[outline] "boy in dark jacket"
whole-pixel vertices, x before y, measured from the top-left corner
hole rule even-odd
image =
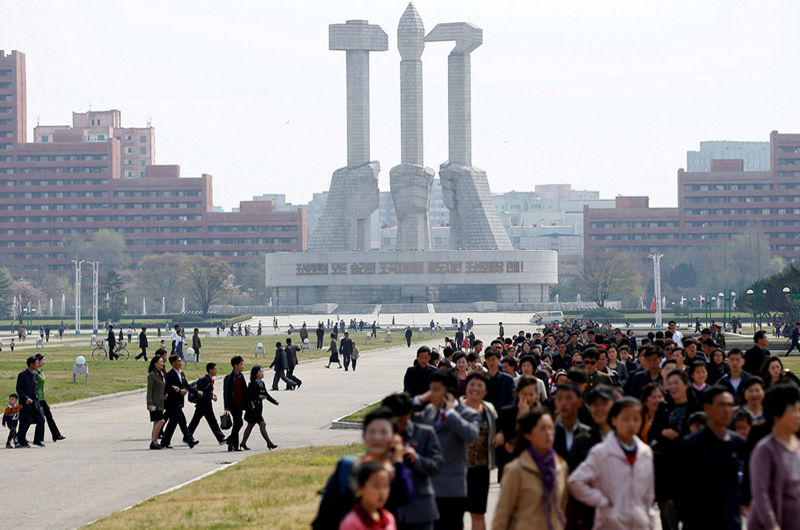
[[[225,437],[220,428],[213,411],[213,402],[217,402],[217,396],[214,392],[214,378],[217,374],[217,365],[214,363],[208,363],[206,367],[207,375],[198,380],[196,384],[198,395],[194,414],[188,426],[188,431],[192,437],[202,418],[205,418],[211,430],[220,445],[225,445],[226,441]],[[198,396],[202,392],[202,397]]]

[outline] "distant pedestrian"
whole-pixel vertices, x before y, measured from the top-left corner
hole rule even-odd
[[[316,349],[322,349],[324,339],[325,331],[322,323],[320,322],[316,331],[317,344]]]
[[[410,326],[407,326],[407,327],[405,331],[405,337],[407,342],[407,346],[410,347],[411,346],[411,342],[413,335],[413,331],[412,331]]]
[[[107,343],[109,354],[109,359],[114,360],[119,357],[115,350],[116,350],[116,336],[113,329],[113,325],[108,325],[108,330]]]
[[[271,389],[273,391],[279,391],[278,384],[281,379],[286,385],[286,390],[295,390],[295,384],[285,376],[288,363],[287,358],[287,354],[281,342],[277,342],[275,356],[270,366],[275,372]]]
[[[294,371],[298,363],[297,350],[297,346],[293,345],[291,339],[287,337],[286,342],[286,355],[287,365],[286,378],[290,380],[295,384],[295,388],[299,388],[302,384],[302,381],[294,375]]]
[[[330,354],[329,361],[325,368],[330,368],[331,363],[336,363],[341,370],[343,364],[339,361],[338,352],[338,347],[336,338],[336,334],[332,333],[330,335],[331,341],[329,349]]]
[[[202,345],[201,340],[199,334],[199,328],[194,328],[192,339],[192,347],[195,353],[195,360],[199,362],[200,349]]]
[[[146,351],[149,344],[146,333],[146,327],[142,327],[142,329],[138,337],[139,346],[141,353],[134,358],[137,360],[142,357],[144,361],[147,362],[147,353]]]
[[[354,348],[355,347],[353,341],[349,337],[349,332],[345,332],[343,337],[340,343],[340,351],[342,354],[344,361],[344,365],[345,371],[348,371],[352,360],[352,356]],[[353,363],[353,367],[355,370],[355,363]]]

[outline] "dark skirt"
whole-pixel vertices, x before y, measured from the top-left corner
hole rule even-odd
[[[475,467],[468,469],[467,478],[467,496],[466,511],[472,514],[485,514],[487,510],[487,504],[490,482],[490,471],[488,467]]]
[[[149,412],[150,416],[150,421],[153,422],[157,422],[163,419],[164,419],[164,411],[162,410],[154,410],[156,411],[151,411]]]
[[[259,423],[264,421],[263,416],[263,406],[257,406],[246,411],[244,415],[244,420],[248,423]]]
[[[331,354],[329,358],[329,363],[340,363],[338,355],[338,352],[335,352]]]

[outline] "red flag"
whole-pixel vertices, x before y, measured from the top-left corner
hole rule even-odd
[[[657,313],[656,300],[655,294],[651,303],[650,311],[655,313],[656,311]]]

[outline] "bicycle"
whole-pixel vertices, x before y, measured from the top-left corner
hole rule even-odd
[[[105,341],[97,341],[96,346],[92,352],[92,359],[96,361],[105,360],[108,356],[109,353],[105,346]],[[115,354],[119,360],[129,360],[130,353],[126,346],[127,342],[123,341],[117,345],[114,351]]]

